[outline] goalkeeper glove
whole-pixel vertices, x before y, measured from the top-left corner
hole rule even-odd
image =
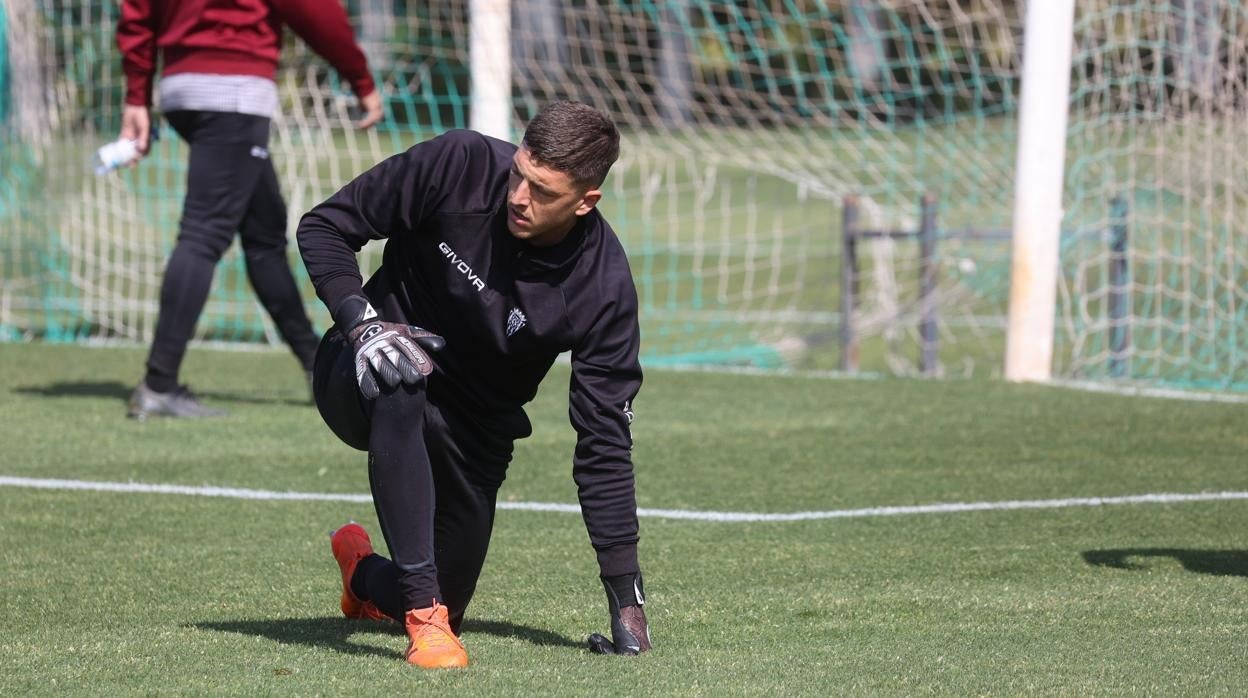
[[[599,633],[590,634],[588,641],[590,651],[599,654],[634,655],[650,650],[651,644],[647,620],[644,611],[644,597],[641,573],[637,573],[601,578],[607,595],[612,637],[609,641]]]
[[[441,350],[445,345],[445,339],[416,326],[382,321],[366,298],[353,294],[340,303],[333,313],[336,325],[343,332],[354,348],[354,363],[357,381],[361,394],[367,399],[375,399],[382,390],[378,381],[388,389],[394,389],[401,383],[420,385],[433,369],[433,362],[427,352]]]

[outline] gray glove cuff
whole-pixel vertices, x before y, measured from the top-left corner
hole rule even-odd
[[[337,304],[335,308],[331,309],[331,316],[337,328],[345,334],[355,327],[368,320],[376,319],[378,315],[367,298],[359,295],[349,295]]]
[[[608,600],[609,610],[613,616],[618,615],[620,608],[630,606],[643,606],[645,602],[642,576],[640,572],[630,574],[601,577]]]

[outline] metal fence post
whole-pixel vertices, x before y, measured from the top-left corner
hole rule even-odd
[[[1130,335],[1129,304],[1130,293],[1127,249],[1128,245],[1128,205],[1125,197],[1119,195],[1112,198],[1111,209],[1109,273],[1109,373],[1112,378],[1124,377],[1127,373],[1127,356]]]
[[[937,240],[936,211],[936,196],[929,192],[921,198],[921,225],[919,233],[920,251],[920,370],[922,375],[931,376],[936,374],[938,366],[938,340],[936,292],[937,268],[936,248]]]
[[[850,196],[843,199],[842,222],[842,239],[840,289],[840,370],[847,372],[857,372],[859,363],[859,347],[854,325],[854,309],[856,304],[857,280],[856,239],[857,235],[858,203],[855,197]]]

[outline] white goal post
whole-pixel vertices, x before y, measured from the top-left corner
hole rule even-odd
[[[1061,226],[1074,15],[1074,0],[1033,0],[1027,3],[1024,36],[1023,70],[1013,214],[1013,232],[1008,326],[1006,342],[1005,377],[1017,381],[1044,381],[1051,378]]]
[[[469,7],[470,99],[470,128],[501,140],[510,140],[512,107],[511,80],[511,0],[471,0]]]

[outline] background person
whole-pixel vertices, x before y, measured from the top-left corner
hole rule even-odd
[[[216,264],[239,232],[249,281],[278,330],[305,370],[311,370],[317,341],[287,261],[286,208],[268,149],[270,119],[278,107],[275,77],[284,25],[289,25],[315,51],[327,59],[351,86],[366,113],[358,127],[367,128],[382,119],[382,106],[364,56],[355,41],[339,0],[237,0],[227,3],[186,0],[124,0],[116,34],[127,84],[120,137],[135,140],[141,157],[150,147],[152,91],[157,62],[161,61],[160,106],[170,124],[190,146],[187,185],[177,240],[162,279],[158,319],[143,378],[128,401],[128,416],[206,417],[225,413],[203,405],[178,379],[181,363],[209,293]]]

